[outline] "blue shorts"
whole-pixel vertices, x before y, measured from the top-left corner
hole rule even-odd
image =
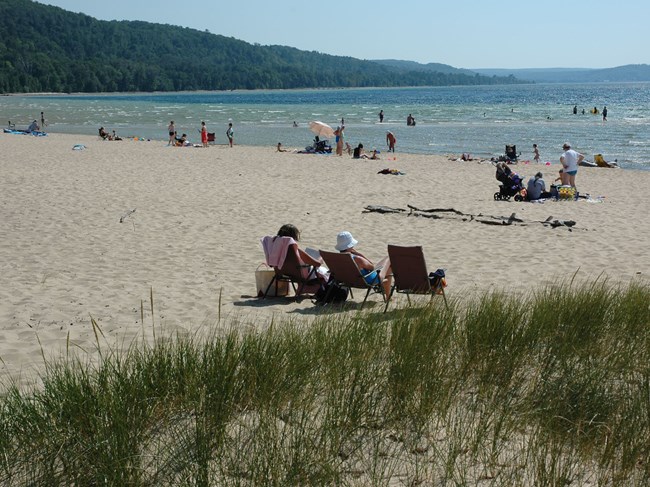
[[[576,175],[578,171],[576,170],[572,171],[563,171],[567,174],[571,176],[575,176]]]
[[[369,271],[365,269],[360,270],[360,271],[366,283],[369,285],[379,284],[380,282],[380,278],[377,271],[376,270],[370,271]]]

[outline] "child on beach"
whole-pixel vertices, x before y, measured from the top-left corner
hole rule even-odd
[[[204,121],[202,121],[201,124],[201,131],[200,129],[201,134],[201,138],[202,146],[205,147],[209,147],[208,144],[207,129],[206,125]]]
[[[226,135],[229,142],[230,147],[233,147],[234,139],[234,132],[232,123],[228,123],[228,128],[226,132]]]
[[[535,163],[539,163],[540,161],[540,156],[537,144],[534,143],[533,145],[534,155],[534,159]]]

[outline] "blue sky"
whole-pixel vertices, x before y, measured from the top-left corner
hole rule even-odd
[[[328,2],[301,0],[258,0],[183,2],[176,0],[39,0],[44,3],[105,20],[136,20],[184,26],[240,39],[251,43],[284,45],[306,50],[365,59],[391,58],[423,62],[438,62],[462,68],[611,67],[628,64],[650,64],[650,3],[646,0],[550,0],[535,2],[507,0],[486,1],[448,0],[441,2],[430,0],[355,0]]]

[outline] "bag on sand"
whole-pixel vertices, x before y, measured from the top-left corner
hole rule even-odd
[[[322,305],[332,303],[342,303],[346,301],[349,293],[349,289],[341,286],[334,280],[330,278],[327,284],[321,286],[314,296],[314,303],[317,305]]]
[[[265,292],[275,275],[275,270],[274,270],[262,262],[257,268],[255,272],[255,277],[257,293],[257,297],[263,297]],[[289,292],[289,283],[286,281],[275,281],[269,290],[267,296],[286,296]]]

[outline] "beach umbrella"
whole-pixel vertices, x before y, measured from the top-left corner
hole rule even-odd
[[[334,130],[328,125],[322,122],[318,121],[313,121],[309,123],[309,127],[312,132],[320,138],[328,139],[334,137]]]

